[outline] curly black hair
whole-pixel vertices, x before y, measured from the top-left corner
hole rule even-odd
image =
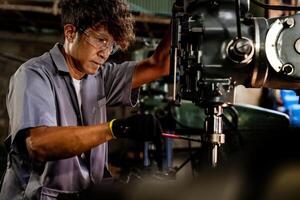
[[[59,8],[61,9],[61,13],[62,25],[72,24],[79,30],[84,30],[99,24],[103,25],[107,27],[108,31],[113,37],[118,45],[124,50],[128,48],[129,44],[134,40],[134,21],[132,16],[128,10],[127,5],[121,0],[61,0],[59,4]]]

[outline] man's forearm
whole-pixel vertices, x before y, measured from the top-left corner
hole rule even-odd
[[[133,88],[136,88],[146,83],[148,83],[161,77],[169,74],[170,66],[170,54],[171,36],[170,29],[166,34],[162,41],[159,44],[156,49],[154,53],[151,57],[144,60],[143,60],[137,64],[133,77],[132,84],[133,82]]]
[[[169,27],[169,28],[161,42],[158,45],[153,55],[155,61],[162,64],[160,65],[162,66],[169,69],[170,62],[169,64],[170,59],[170,55],[171,39],[171,27]]]
[[[39,127],[28,130],[26,141],[26,145],[30,156],[34,159],[41,161],[55,160],[68,158],[73,156],[78,155],[89,150],[94,147],[107,141],[113,138],[107,123],[106,124],[87,126],[61,127]]]

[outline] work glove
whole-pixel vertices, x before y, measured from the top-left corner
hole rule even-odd
[[[109,123],[112,132],[116,139],[117,138],[127,138],[139,141],[155,141],[160,140],[162,132],[162,129],[160,124],[158,120],[155,116],[148,114],[138,114],[125,119],[117,119],[113,120]]]

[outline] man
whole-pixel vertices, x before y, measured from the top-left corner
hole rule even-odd
[[[57,44],[48,52],[41,56],[30,60],[23,64],[11,78],[9,90],[7,97],[7,107],[10,120],[10,134],[7,140],[7,145],[9,146],[8,165],[1,190],[0,199],[10,200],[19,199],[80,199],[80,193],[94,185],[100,185],[106,170],[107,158],[107,147],[106,142],[114,138],[127,137],[142,140],[151,139],[159,128],[154,118],[147,116],[139,116],[134,119],[116,120],[106,123],[106,105],[134,105],[137,100],[139,86],[169,73],[169,52],[170,40],[167,36],[158,46],[153,56],[140,62],[126,62],[119,65],[105,62],[118,45],[123,51],[134,38],[132,18],[125,4],[120,0],[62,0],[60,4],[64,34],[64,45]],[[134,122],[138,127],[141,123],[146,126],[143,132],[135,131],[133,126]]]

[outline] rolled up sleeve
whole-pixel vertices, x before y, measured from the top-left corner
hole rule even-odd
[[[27,68],[21,66],[19,70],[11,77],[8,95],[7,96],[7,107],[8,113],[10,120],[10,131],[11,143],[13,144],[17,134],[28,128],[43,126],[57,126],[55,100],[51,86],[50,82],[46,74],[41,69]]]

